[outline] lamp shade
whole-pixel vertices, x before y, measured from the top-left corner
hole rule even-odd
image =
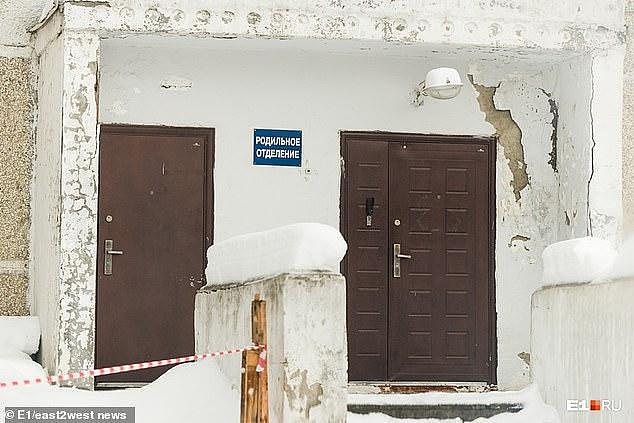
[[[456,97],[460,92],[463,85],[459,74],[457,70],[452,68],[441,67],[430,70],[426,76],[423,90],[423,94],[439,99],[450,99]]]

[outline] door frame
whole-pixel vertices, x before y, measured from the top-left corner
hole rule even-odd
[[[145,136],[167,135],[200,137],[204,139],[205,145],[205,188],[203,193],[204,217],[203,259],[206,263],[206,249],[213,244],[214,228],[214,184],[215,162],[215,128],[162,126],[157,125],[113,124],[99,124],[98,139],[99,158],[101,154],[101,134],[119,134]],[[98,328],[97,315],[97,310],[99,306],[98,289],[95,288],[94,321],[94,344],[93,361],[97,352],[97,332]],[[101,176],[101,170],[98,165],[97,180],[97,220],[99,216],[100,210],[99,191]],[[95,254],[99,255],[99,232],[97,227]],[[96,261],[95,286],[97,286],[100,269],[99,269]],[[109,385],[122,385],[114,383]],[[101,383],[105,386],[109,383]]]
[[[497,136],[459,135],[407,133],[401,132],[367,131],[340,131],[340,155],[341,161],[340,184],[340,230],[346,240],[348,235],[346,201],[346,165],[348,157],[348,140],[353,139],[368,142],[382,142],[403,143],[401,142],[456,144],[471,144],[475,142],[488,144],[489,160],[489,237],[488,247],[489,268],[488,285],[489,295],[488,304],[489,326],[488,331],[490,357],[489,376],[488,385],[497,385],[497,365],[498,361],[497,340],[496,288],[495,275],[496,227],[496,178]],[[347,266],[347,255],[341,262],[340,268],[342,275]],[[419,383],[413,381],[411,385]],[[392,383],[386,380],[386,384]]]

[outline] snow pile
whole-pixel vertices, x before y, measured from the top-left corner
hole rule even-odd
[[[349,395],[349,403],[362,404],[423,404],[427,405],[450,404],[468,404],[487,405],[499,403],[522,404],[524,409],[516,413],[504,413],[488,418],[478,418],[472,423],[559,423],[560,419],[555,409],[547,405],[543,402],[536,386],[533,385],[521,391],[490,392],[484,393],[434,393],[412,394],[381,394],[371,395],[361,394]],[[435,419],[397,419],[384,414],[374,413],[366,415],[359,415],[348,413],[348,423],[458,423],[467,423],[459,418],[441,420]]]
[[[0,316],[0,381],[7,382],[18,380],[41,378],[46,378],[47,374],[39,364],[31,360],[30,354],[34,354],[39,350],[40,332],[39,318],[30,316],[23,317],[5,316]]]
[[[328,271],[338,272],[339,265],[347,249],[346,243],[339,231],[327,225],[312,223],[299,223],[261,232],[247,234],[231,238],[211,246],[207,251],[208,265],[206,271],[208,285],[218,285],[258,279],[291,272]]]
[[[66,407],[81,406],[124,407],[135,407],[135,422],[140,423],[164,423],[173,422],[206,423],[211,421],[224,422],[239,422],[239,395],[221,373],[215,360],[207,359],[195,363],[179,365],[171,369],[153,383],[142,388],[116,391],[99,391],[95,392],[44,385],[35,385],[0,390],[0,416],[5,406],[27,406],[31,407],[44,406]]]
[[[551,285],[589,282],[601,278],[606,277],[616,258],[617,253],[609,241],[591,237],[585,237],[560,242],[552,244],[545,248],[542,254],[544,268],[542,282],[546,285]]]
[[[40,334],[39,318],[32,316],[0,316],[0,352],[5,351],[12,351],[16,350],[21,351],[27,354],[34,354],[39,350]]]
[[[634,236],[627,239],[620,247],[619,252],[609,273],[609,278],[613,279],[634,278]]]
[[[31,380],[37,378],[46,378],[47,375],[43,368],[37,363],[31,360],[30,356],[24,352],[16,349],[6,348],[2,348],[0,351],[0,382],[8,382],[16,380]]]

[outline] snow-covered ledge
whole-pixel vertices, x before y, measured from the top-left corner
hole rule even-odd
[[[330,272],[303,272],[299,273],[283,273],[273,277],[228,285],[209,286],[198,292],[195,307],[195,329],[196,351],[200,353],[227,349],[251,343],[251,301],[256,293],[266,300],[267,314],[269,382],[269,409],[271,422],[346,422],[347,384],[347,358],[345,280],[342,275]],[[238,354],[218,360],[221,369],[232,383],[239,388],[241,362]]]
[[[590,399],[611,401],[611,407],[623,406],[620,411],[608,411],[603,403],[601,414],[607,421],[634,422],[634,408],[631,403],[634,396],[634,310],[632,303],[634,296],[634,277],[606,283],[547,287],[532,294],[531,365],[532,379],[539,386],[545,402],[555,407],[564,422],[580,422],[593,421],[591,413],[567,411],[567,400],[587,400],[588,404]]]

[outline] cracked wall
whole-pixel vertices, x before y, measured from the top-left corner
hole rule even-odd
[[[161,52],[151,44],[127,44],[130,40],[112,40],[104,43],[100,82],[100,118],[102,123],[153,124],[213,127],[217,128],[215,178],[215,239],[296,221],[297,217],[339,226],[339,130],[379,130],[403,132],[488,135],[503,131],[490,124],[478,101],[479,91],[468,82],[459,97],[451,101],[426,100],[421,108],[413,108],[407,101],[407,89],[421,77],[420,69],[429,67],[429,58],[338,55],[326,52],[267,51],[236,44],[236,50],[214,49],[214,44],[181,43],[163,44]],[[541,281],[541,253],[545,246],[560,239],[558,227],[565,224],[559,203],[559,173],[552,166],[554,120],[557,120],[557,138],[587,121],[586,93],[571,92],[562,111],[559,83],[549,76],[563,70],[553,66],[539,74],[507,74],[482,62],[473,67],[466,61],[435,57],[434,64],[456,66],[463,76],[473,72],[476,85],[499,88],[484,91],[491,94],[487,104],[489,114],[501,109],[511,134],[504,142],[516,151],[521,148],[522,156],[506,156],[502,142],[498,143],[497,180],[497,290],[499,353],[499,383],[501,388],[520,388],[529,382],[529,369],[523,353],[529,352],[530,297]],[[241,159],[249,156],[249,129],[265,122],[304,129],[306,158],[311,163],[311,178],[307,181],[301,171],[272,172],[252,167]],[[191,81],[191,89],[186,91],[164,90],[160,84],[167,76]],[[514,191],[512,170],[520,164],[526,175],[519,199]],[[311,100],[309,112],[295,106],[292,95],[300,89]],[[271,99],[268,107],[245,107],[241,100],[247,96]],[[253,204],[267,205],[257,211],[244,206],[244,197],[235,197],[236,190],[245,193]],[[566,154],[559,153],[564,158],[563,175],[570,173]],[[207,100],[212,94],[229,100],[218,103]],[[147,106],[158,103],[167,105],[159,111]],[[249,72],[256,65],[263,70],[257,76]],[[169,59],[178,52],[183,59],[177,62]],[[210,65],[219,59],[224,65],[222,69]],[[578,108],[581,113],[572,115],[567,108]],[[569,83],[587,89],[579,80]],[[574,224],[581,224],[584,208]],[[319,114],[319,125],[310,117]],[[493,73],[495,81],[483,78]],[[557,147],[562,148],[567,143],[557,141]],[[317,200],[322,207],[313,207]],[[293,61],[286,60],[293,53]]]
[[[245,110],[243,102],[233,106],[240,112],[227,115],[228,105],[208,101],[215,80],[223,82],[217,92],[231,88],[222,98],[248,98],[264,88],[259,77],[252,81],[253,72],[237,77],[250,67],[218,68],[213,60],[205,67],[208,50],[192,50],[188,55],[199,59],[185,68],[170,59],[168,34],[195,35],[201,38],[302,38],[389,42],[378,47],[423,43],[472,46],[470,50],[448,48],[445,53],[424,59],[413,57],[411,63],[402,67],[371,62],[349,82],[338,87],[332,81],[345,81],[351,74],[327,68],[311,79],[311,86],[317,87],[312,95],[305,93],[308,85],[295,75],[304,75],[306,67],[277,83],[289,92],[304,92],[307,98],[319,98],[337,115],[321,120],[319,128],[306,124],[306,132],[315,131],[318,142],[306,144],[306,154],[314,171],[310,179],[301,174],[267,180],[267,186],[281,185],[286,194],[299,187],[296,203],[265,213],[266,222],[249,216],[249,208],[233,207],[228,188],[242,185],[248,173],[224,183],[217,177],[216,204],[216,239],[285,223],[300,216],[313,216],[313,220],[338,225],[339,150],[335,134],[341,129],[382,130],[490,135],[496,130],[479,108],[474,87],[465,87],[460,98],[450,102],[427,101],[423,109],[411,109],[404,94],[431,64],[458,66],[464,76],[472,61],[478,62],[482,57],[494,58],[508,70],[491,69],[491,63],[481,63],[474,82],[487,87],[499,86],[492,95],[494,109],[507,110],[509,156],[499,147],[497,188],[498,194],[497,273],[500,352],[500,387],[522,387],[528,380],[527,364],[517,355],[528,350],[527,317],[517,312],[525,306],[541,274],[540,253],[544,246],[560,235],[559,223],[568,221],[575,231],[583,225],[585,212],[575,205],[561,214],[562,183],[557,184],[553,162],[553,120],[557,120],[557,169],[576,186],[580,172],[565,163],[562,127],[585,128],[582,120],[568,120],[555,85],[545,83],[551,76],[524,69],[524,65],[542,69],[545,65],[524,60],[530,49],[544,62],[563,61],[566,55],[536,47],[582,51],[623,42],[617,18],[607,31],[592,27],[565,27],[553,20],[538,28],[509,15],[508,20],[490,20],[491,11],[477,12],[477,19],[467,16],[430,22],[422,18],[430,10],[420,7],[404,15],[396,10],[396,2],[378,2],[374,8],[344,0],[312,9],[264,7],[255,9],[230,2],[223,7],[200,1],[191,6],[183,2],[165,3],[120,1],[107,5],[66,3],[63,55],[63,137],[61,166],[60,259],[59,348],[57,352],[60,370],[90,367],[93,361],[95,271],[96,267],[97,118],[96,91],[99,38],[136,33],[154,33],[154,43],[127,61],[123,53],[106,65],[118,64],[110,76],[121,83],[101,90],[100,122],[220,127],[226,141],[217,141],[216,175],[229,174],[239,168],[238,157],[248,157],[248,145],[234,141],[249,137],[243,129],[263,120],[289,126],[304,125],[301,117],[291,118],[298,108],[279,113],[296,99],[280,100],[279,108]],[[173,75],[193,82],[189,90],[166,90],[151,84]],[[268,191],[246,184],[245,192],[251,192],[254,203],[264,204],[279,197],[280,189],[267,196]],[[333,107],[343,91],[355,93],[347,109]],[[505,75],[492,83],[477,80],[489,71]],[[296,54],[289,63],[300,66],[315,59]],[[572,107],[578,106],[587,121],[587,110],[571,92]],[[231,54],[240,48],[222,48],[229,64],[236,60]],[[359,47],[355,52],[345,70],[358,66]],[[313,65],[315,69],[336,58],[329,55]],[[586,137],[567,145],[585,148]],[[313,207],[315,198],[328,198],[320,208]],[[270,61],[272,55],[264,49],[260,61]],[[280,98],[280,90],[264,94],[271,98]],[[167,104],[161,111],[147,104]],[[575,75],[575,82],[582,82],[587,75]],[[552,101],[559,102],[556,117]],[[188,58],[180,47],[178,57]],[[285,75],[289,69],[278,69],[279,75]],[[523,150],[523,158],[517,148],[517,139]],[[234,44],[239,40],[218,40]]]
[[[615,245],[622,241],[623,215],[623,175],[622,146],[623,112],[622,108],[623,98],[623,70],[624,46],[619,46],[599,53],[593,56],[591,72],[592,90],[590,117],[592,125],[592,135],[593,147],[591,152],[592,164],[591,174],[588,183],[588,204],[589,234],[612,241]]]
[[[521,192],[529,183],[524,156],[524,148],[522,142],[522,132],[516,122],[512,119],[510,110],[501,110],[497,108],[494,103],[494,97],[499,86],[488,87],[483,85],[474,83],[472,75],[469,75],[469,79],[479,94],[477,98],[481,111],[485,113],[485,120],[495,128],[495,133],[498,137],[498,142],[502,147],[505,156],[508,162],[509,169],[512,175],[511,184],[516,200],[521,199]]]
[[[634,235],[634,1],[630,0],[627,5],[626,12],[627,40],[624,68],[623,129],[623,154],[622,158],[623,166],[623,202],[624,224],[628,234]]]
[[[27,58],[17,57],[0,57],[0,315],[25,315],[29,313],[27,264],[29,256],[29,218],[30,196],[29,190],[33,144],[32,126],[33,98],[31,85],[32,77],[31,61]]]
[[[590,115],[590,107],[592,94],[591,57],[583,56],[556,66],[550,76],[553,86],[552,97],[557,100],[559,117],[557,151],[558,165],[557,180],[559,187],[559,213],[556,228],[559,240],[586,236],[588,232],[588,181],[591,175],[592,149],[592,129]]]
[[[541,253],[546,246],[556,241],[559,209],[557,175],[551,163],[553,145],[552,140],[554,115],[552,109],[553,96],[548,94],[553,88],[552,83],[547,80],[548,71],[533,75],[510,75],[501,80],[480,70],[472,79],[478,93],[478,104],[487,121],[491,124],[498,136],[497,190],[496,259],[498,362],[499,373],[507,375],[500,384],[505,388],[519,388],[528,382],[530,371],[527,356],[530,346],[529,338],[517,335],[530,333],[530,299],[532,292],[541,285]]]

